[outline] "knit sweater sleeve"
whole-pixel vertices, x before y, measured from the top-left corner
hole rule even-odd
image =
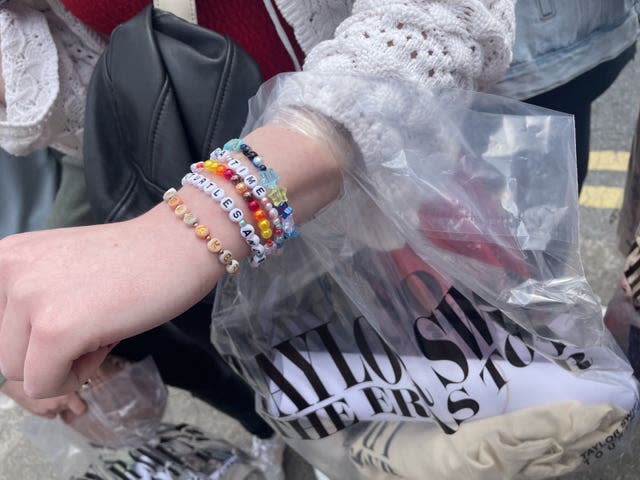
[[[336,29],[333,38],[315,45],[308,54],[304,69],[308,71],[360,73],[384,77],[397,77],[427,85],[452,86],[470,89],[485,89],[501,77],[511,61],[511,46],[514,40],[514,0],[355,0],[351,14]]]
[[[500,78],[510,63],[515,26],[514,0],[356,0],[350,10],[336,26],[332,37],[311,46],[303,19],[291,14],[293,9],[283,1],[283,15],[292,23],[301,45],[308,50],[303,72],[291,75],[285,82],[276,101],[280,106],[293,105],[320,113],[348,130],[364,155],[380,151],[382,139],[388,137],[395,118],[421,118],[416,106],[406,102],[407,96],[394,89],[400,85],[411,85],[417,92],[434,87],[451,87],[473,90],[485,89]],[[376,122],[366,112],[367,108],[385,112],[388,122]],[[310,18],[305,25],[314,24]],[[385,116],[375,115],[380,120]]]
[[[105,44],[103,40],[69,13],[58,0],[18,0],[7,3],[0,11],[0,51],[2,58],[2,73],[5,85],[5,105],[0,104],[0,147],[15,155],[24,155],[36,149],[51,146],[67,154],[77,156],[81,155],[85,97],[92,70]]]

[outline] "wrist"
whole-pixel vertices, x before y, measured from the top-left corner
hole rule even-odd
[[[244,141],[251,146],[280,177],[279,184],[287,189],[288,202],[294,209],[297,223],[301,224],[310,218],[339,195],[342,183],[341,159],[328,143],[291,127],[279,125],[268,125],[255,130],[244,137]]]
[[[326,144],[291,128],[269,125],[255,131],[245,137],[245,141],[253,147],[271,168],[275,170],[280,178],[279,184],[287,189],[289,204],[294,207],[297,223],[303,222],[335,198],[340,193],[341,181],[340,164]],[[225,266],[208,250],[206,242],[196,237],[194,229],[187,226],[164,201],[145,214],[131,221],[138,232],[144,234],[153,233],[151,260],[166,263],[166,274],[182,279],[182,290],[194,292],[188,297],[192,305],[210,291],[220,277],[226,273]],[[222,209],[219,203],[192,185],[186,185],[176,192],[190,213],[196,214],[198,224],[206,226],[210,231],[239,262],[249,254],[250,249],[241,235],[237,224],[229,219],[229,214]],[[249,212],[241,195],[227,179],[212,178],[243,211],[245,218],[249,218]],[[248,268],[247,262],[241,262],[241,268]]]

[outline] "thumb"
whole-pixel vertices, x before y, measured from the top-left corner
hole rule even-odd
[[[68,395],[67,402],[67,409],[71,412],[76,416],[81,416],[86,412],[87,408],[86,404],[77,393],[73,393]]]

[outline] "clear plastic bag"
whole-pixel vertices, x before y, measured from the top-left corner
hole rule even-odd
[[[90,445],[85,438],[59,420],[54,421],[32,416],[24,420],[23,431],[31,442],[44,453],[51,464],[56,478],[67,480],[112,480],[135,479],[178,480],[264,480],[264,475],[252,457],[232,444],[209,435],[192,425],[163,423],[159,425],[152,438],[134,446],[113,448]]]
[[[213,316],[212,341],[256,391],[258,412],[301,454],[332,478],[482,479],[549,478],[617,458],[631,433],[638,405],[638,386],[626,359],[604,327],[600,305],[584,277],[578,249],[578,211],[572,117],[495,96],[455,90],[426,91],[395,81],[341,76],[339,82],[305,73],[278,77],[263,88],[252,103],[247,130],[278,120],[309,133],[309,109],[337,123],[333,133],[349,131],[355,146],[345,164],[343,195],[301,228],[301,237],[286,243],[284,256],[272,257],[261,269],[243,269],[239,276],[219,282]],[[312,133],[337,144],[324,127]]]
[[[264,480],[263,474],[250,456],[230,443],[209,435],[192,425],[163,423],[162,418],[166,407],[168,392],[151,357],[135,363],[129,363],[110,356],[92,379],[90,385],[79,392],[89,408],[86,413],[69,424],[33,416],[26,417],[22,429],[28,439],[46,455],[59,478],[82,480],[160,479],[169,480]]]
[[[142,443],[154,437],[161,422],[166,407],[168,394],[167,389],[152,358],[148,357],[140,362],[131,363],[109,356],[88,385],[79,391],[80,397],[89,405],[86,414],[75,418],[70,426],[85,437],[87,441],[95,445],[109,447],[132,446]]]
[[[162,424],[154,439],[138,447],[126,449],[100,449],[98,458],[83,475],[73,477],[73,480],[118,480],[127,478],[136,479],[181,480],[264,480],[264,475],[249,455],[224,440],[211,437],[194,426],[185,424]]]

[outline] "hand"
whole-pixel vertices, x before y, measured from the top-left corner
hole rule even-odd
[[[53,419],[59,414],[64,422],[69,423],[86,412],[87,406],[77,393],[73,393],[51,398],[41,399],[34,399],[27,396],[24,391],[22,382],[14,381],[7,381],[1,386],[0,391],[8,396],[25,409],[33,414]]]
[[[179,223],[166,205],[161,205],[147,214],[129,222],[88,227],[44,231],[10,236],[0,241],[0,370],[8,380],[24,380],[23,390],[28,396],[44,398],[75,391],[94,373],[105,357],[113,343],[154,327],[174,317],[202,297],[212,286],[212,272],[222,265],[212,259],[205,248],[188,248],[198,241],[190,230]]]

